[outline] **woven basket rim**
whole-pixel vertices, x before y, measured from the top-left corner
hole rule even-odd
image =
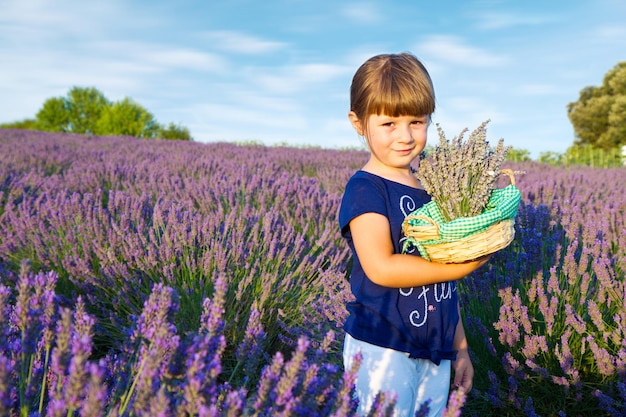
[[[476,259],[486,255],[491,254],[506,247],[513,241],[515,233],[514,226],[515,222],[514,219],[507,219],[493,224],[485,230],[455,241],[449,242],[430,244],[424,244],[423,246],[430,260],[442,263],[460,263]]]

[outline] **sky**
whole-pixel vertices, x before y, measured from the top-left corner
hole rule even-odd
[[[601,85],[604,75],[619,62],[626,61],[626,0],[538,0],[516,1],[481,0],[451,1],[395,0],[348,1],[334,0],[174,0],[0,0],[0,124],[34,117],[47,98],[66,96],[72,87],[95,87],[113,102],[129,97],[147,109],[161,125],[173,122],[187,127],[197,142],[229,141],[334,148],[360,148],[364,143],[348,123],[349,87],[353,74],[366,59],[380,53],[413,52],[424,64],[433,78],[438,103],[433,119],[451,139],[465,128],[472,130],[489,118],[487,137],[492,144],[502,137],[506,146],[528,150],[535,159],[541,152],[564,152],[576,139],[567,115],[567,104],[577,100],[583,87]],[[429,144],[437,144],[436,127],[430,126]]]

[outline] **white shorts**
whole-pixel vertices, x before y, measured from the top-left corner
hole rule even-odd
[[[450,360],[442,360],[439,366],[427,359],[410,359],[408,354],[391,349],[374,345],[355,339],[347,333],[344,340],[343,358],[346,371],[350,369],[355,355],[360,352],[362,356],[362,362],[356,377],[356,390],[355,394],[359,401],[358,413],[365,416],[372,407],[376,395],[380,392],[393,393],[396,397],[396,406],[393,417],[413,417],[422,404],[430,398],[430,412],[429,417],[441,416],[446,407],[450,388],[451,364]]]

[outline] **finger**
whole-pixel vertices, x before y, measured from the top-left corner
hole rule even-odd
[[[455,376],[453,385],[455,389],[463,389],[466,393],[470,391],[472,388],[472,379],[468,377],[463,373],[460,372],[456,375]]]
[[[454,379],[454,388],[457,389],[463,387],[463,379],[461,375],[457,374]]]
[[[471,391],[472,387],[472,382],[470,379],[466,379],[460,386],[460,390],[461,388],[465,393],[469,393]]]

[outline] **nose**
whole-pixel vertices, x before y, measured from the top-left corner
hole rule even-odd
[[[401,125],[403,126],[399,129],[399,140],[403,142],[410,143],[414,140],[412,134],[413,136],[413,133],[410,125]]]

